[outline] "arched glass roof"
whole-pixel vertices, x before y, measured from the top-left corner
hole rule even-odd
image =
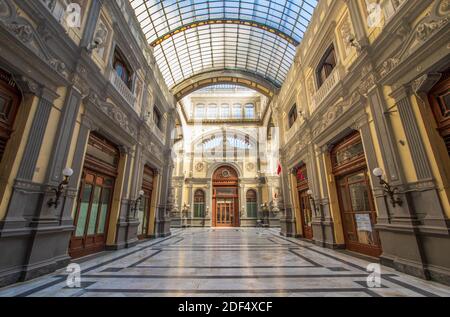
[[[197,74],[222,69],[232,69],[249,72],[265,79],[280,87],[294,59],[296,46],[301,41],[318,0],[257,0],[253,1],[243,0],[180,0],[130,0],[149,44],[155,47],[155,56],[168,85],[172,87]]]

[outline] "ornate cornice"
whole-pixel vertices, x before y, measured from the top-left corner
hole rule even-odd
[[[45,63],[57,73],[61,75],[65,78],[67,77],[67,68],[64,62],[63,62],[54,56],[30,21],[19,15],[15,4],[10,0],[0,0],[0,25],[19,41],[35,54]]]
[[[405,36],[400,50],[396,50],[397,53],[384,61],[378,71],[381,78],[385,78],[390,74],[404,61],[409,57],[420,47],[435,35],[440,30],[444,28],[448,24],[450,9],[449,0],[439,0],[441,1],[436,1],[430,13],[425,16],[409,33],[409,36]]]

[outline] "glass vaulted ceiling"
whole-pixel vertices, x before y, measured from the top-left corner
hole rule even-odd
[[[195,75],[216,70],[233,70],[246,72],[261,77],[277,86],[281,86],[294,59],[296,46],[300,42],[312,16],[317,0],[294,0],[290,1],[276,0],[229,0],[223,1],[187,0],[181,1],[129,0],[150,44],[155,47],[155,56],[168,86],[172,87]]]

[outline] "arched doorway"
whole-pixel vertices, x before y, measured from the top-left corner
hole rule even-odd
[[[240,224],[239,213],[238,174],[236,170],[229,166],[221,166],[214,172],[212,180],[213,182],[213,215],[212,225],[215,227],[238,227]]]
[[[8,73],[0,69],[0,162],[2,158],[9,140],[13,131],[13,128],[16,116],[21,100],[21,95],[19,90],[13,80],[12,76]]]

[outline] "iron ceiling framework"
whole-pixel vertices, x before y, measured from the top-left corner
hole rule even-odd
[[[302,39],[317,4],[317,0],[257,0],[253,1],[241,0],[183,0],[179,1],[171,0],[160,1],[156,0],[129,0],[148,41],[154,48],[155,56],[167,85],[172,88],[199,74],[223,70],[244,72],[263,79],[270,86],[280,87],[284,81],[295,56],[296,47]]]

